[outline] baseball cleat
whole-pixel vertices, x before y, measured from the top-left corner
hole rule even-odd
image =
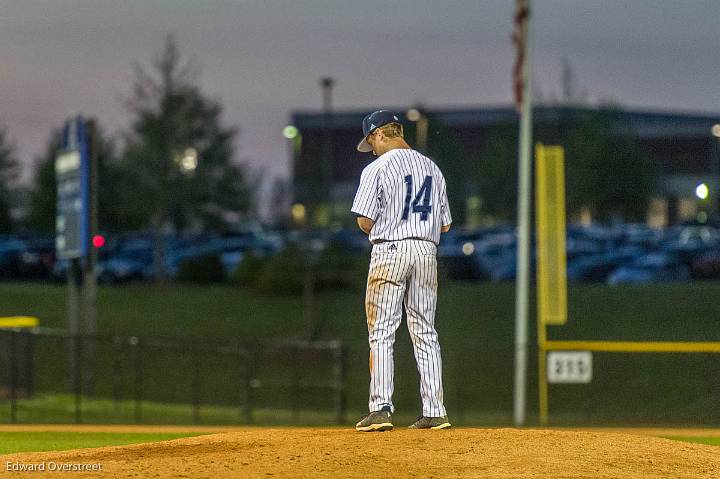
[[[435,430],[448,429],[452,427],[447,417],[448,416],[436,417],[430,417],[420,416],[415,423],[407,427],[410,429],[431,429]]]
[[[390,409],[385,407],[379,411],[371,412],[358,422],[355,427],[356,431],[365,432],[375,432],[388,431],[393,429],[392,419]]]

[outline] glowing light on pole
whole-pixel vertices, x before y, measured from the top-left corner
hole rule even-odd
[[[698,198],[702,200],[708,199],[707,198],[709,194],[709,189],[708,187],[704,182],[696,187],[695,193]]]
[[[299,132],[297,127],[296,127],[292,125],[289,125],[284,128],[283,129],[282,133],[285,138],[289,140],[294,139],[297,137]]]
[[[411,108],[413,109],[408,110],[406,114],[407,117],[409,121],[413,121],[414,122],[418,121],[421,117],[421,114],[419,110],[415,108]]]
[[[421,152],[426,153],[427,148],[428,128],[428,117],[422,112],[420,108],[411,108],[405,113],[408,120],[416,123],[416,137],[417,149]]]
[[[305,221],[306,215],[306,209],[305,205],[298,203],[292,205],[291,210],[291,214],[294,221],[298,223]]]

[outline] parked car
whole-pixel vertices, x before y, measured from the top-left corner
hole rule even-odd
[[[679,246],[687,249],[700,247],[700,248],[720,245],[720,231],[714,227],[708,226],[685,226],[680,231],[678,239]]]
[[[44,239],[34,239],[26,241],[26,247],[19,257],[18,266],[18,277],[25,279],[45,279],[50,278],[56,260],[54,239],[50,238]]]
[[[622,244],[629,246],[634,246],[643,248],[647,250],[654,250],[658,248],[663,239],[663,232],[657,229],[651,228],[643,224],[629,224],[619,225],[616,227],[621,236]]]
[[[438,251],[438,261],[440,266],[450,279],[461,281],[471,280],[478,281],[484,281],[489,279],[489,276],[478,260],[474,252],[468,250],[468,246],[473,244],[468,242],[463,244],[448,245],[444,246],[442,252]],[[465,251],[462,250],[465,245]]]
[[[23,241],[16,239],[6,239],[0,243],[0,278],[7,279],[16,279],[19,275],[19,267],[22,254],[27,251],[27,245]]]
[[[152,266],[152,250],[138,249],[140,250],[125,251],[116,255],[110,256],[106,259],[99,261],[97,269],[98,278],[98,282],[108,284],[113,284],[131,281],[148,279],[148,268]]]
[[[569,281],[586,283],[595,282],[606,282],[609,276],[618,268],[622,266],[634,263],[635,260],[645,255],[649,254],[648,251],[638,246],[620,246],[610,249],[604,250],[600,253],[581,256],[572,259],[568,258],[567,271],[567,278]]]
[[[720,249],[716,249],[704,253],[700,255],[691,262],[691,271],[693,279],[720,279]]]
[[[602,243],[592,239],[567,237],[566,242],[566,256],[569,261],[580,257],[598,255],[606,252],[606,247]]]
[[[623,263],[623,257],[614,253],[601,253],[592,255],[584,256],[568,262],[567,273],[567,277],[568,281],[589,283],[587,282],[605,282],[610,274]]]
[[[485,272],[492,282],[512,280],[515,276],[515,271],[517,240],[515,234],[510,232],[489,235],[480,241],[473,243],[475,253],[474,258]]]
[[[680,259],[675,256],[662,253],[655,253],[636,258],[631,264],[625,266],[621,266],[608,276],[607,284],[612,285],[627,283],[644,284],[666,282],[677,282],[688,281],[690,278],[690,270]]]

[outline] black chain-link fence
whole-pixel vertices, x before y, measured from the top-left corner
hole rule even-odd
[[[0,422],[194,422],[223,423],[344,421],[346,412],[346,347],[339,341],[252,341],[237,343],[191,339],[102,335],[94,336],[72,336],[61,330],[37,329],[29,330],[9,329],[0,331],[0,405]]]

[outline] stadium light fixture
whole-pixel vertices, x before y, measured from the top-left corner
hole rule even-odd
[[[713,125],[712,129],[711,130],[713,136],[720,138],[720,123]]]
[[[407,111],[406,116],[409,121],[411,121],[415,122],[419,121],[422,115],[420,111],[416,108],[412,108]]]
[[[701,184],[697,186],[695,191],[696,195],[699,199],[703,200],[707,199],[707,198],[709,194],[709,190],[708,186],[704,183]]]
[[[291,207],[291,213],[293,220],[297,222],[301,222],[305,220],[306,214],[306,208],[303,204],[297,203]]]
[[[289,126],[284,127],[282,132],[284,137],[289,140],[296,138],[298,136],[299,132],[298,128],[292,125],[287,125]]]

